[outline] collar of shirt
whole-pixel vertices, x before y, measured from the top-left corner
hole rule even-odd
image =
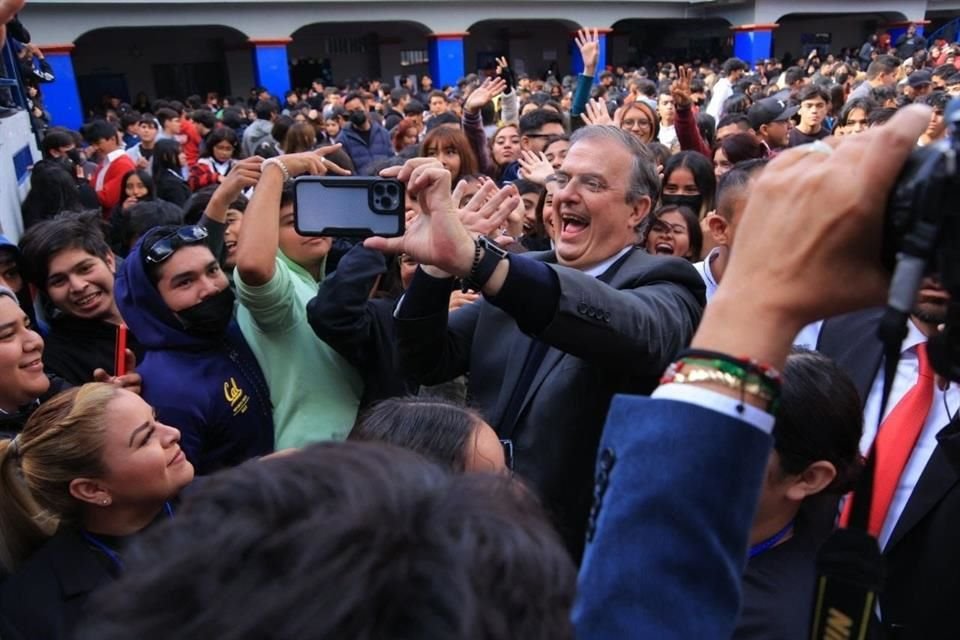
[[[588,269],[583,270],[584,273],[595,278],[598,277],[604,273],[618,260],[634,247],[631,245],[626,247],[616,254],[604,261]]]
[[[125,149],[117,149],[107,154],[106,159],[106,164],[108,165],[114,161],[118,158],[125,154]]]
[[[917,346],[923,343],[926,343],[928,339],[911,319],[908,323],[908,332],[902,344],[900,353],[903,354],[910,352],[914,353]]]
[[[712,271],[712,263],[720,254],[722,248],[718,246],[712,249],[705,259],[704,262],[704,268],[703,272],[708,284],[715,288],[718,286],[718,282]]]

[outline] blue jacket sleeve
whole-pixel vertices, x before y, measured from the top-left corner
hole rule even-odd
[[[731,637],[739,614],[742,572],[746,562],[747,542],[772,441],[769,435],[747,423],[698,405],[670,400],[617,395],[612,402],[599,450],[593,507],[587,529],[588,544],[578,580],[578,599],[572,615],[579,640],[622,638],[656,638],[660,640]]]

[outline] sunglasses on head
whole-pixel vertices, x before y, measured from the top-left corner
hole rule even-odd
[[[184,246],[200,243],[209,235],[204,227],[196,225],[180,227],[174,232],[157,240],[148,250],[145,258],[147,262],[155,264],[161,263],[168,259],[176,250]]]

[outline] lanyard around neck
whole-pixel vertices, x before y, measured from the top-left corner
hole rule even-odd
[[[122,572],[123,568],[123,563],[119,555],[102,540],[96,536],[84,530],[79,531],[86,541],[103,553],[114,566],[118,572]],[[164,511],[169,519],[173,519],[173,509],[169,502],[164,502]]]
[[[749,558],[751,559],[769,550],[781,542],[794,529],[795,520],[791,520],[785,527],[770,537],[750,547],[749,552]]]

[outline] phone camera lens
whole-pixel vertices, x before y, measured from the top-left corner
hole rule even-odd
[[[374,187],[374,193],[379,196],[380,196],[384,195],[385,191],[385,187],[381,184],[379,184]]]
[[[392,184],[391,184],[386,187],[386,191],[390,196],[394,197],[398,196],[398,189],[396,185]]]

